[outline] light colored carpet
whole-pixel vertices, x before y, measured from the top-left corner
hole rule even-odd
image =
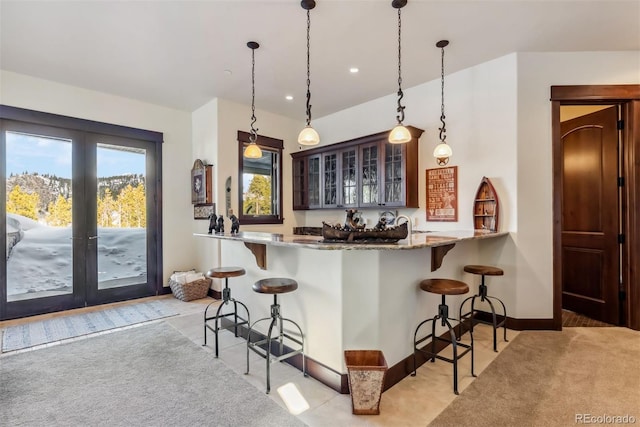
[[[8,327],[3,333],[2,344],[2,352],[7,352],[85,335],[98,332],[171,316],[179,314],[175,311],[170,309],[160,301],[153,301],[126,305],[99,311],[53,318],[36,322],[31,322],[21,325]]]
[[[303,424],[205,350],[178,332],[166,322],[157,322],[47,348],[21,353],[10,353],[0,358],[0,424],[12,426],[157,426],[297,426]]]
[[[640,332],[628,329],[627,328],[568,328],[561,331],[525,331],[520,333],[471,385],[466,388],[429,426],[435,427],[464,426],[564,426],[595,423],[577,422],[577,417],[601,417],[610,424],[616,419],[604,417],[626,416],[633,417],[640,424]]]

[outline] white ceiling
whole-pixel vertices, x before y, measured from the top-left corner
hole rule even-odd
[[[192,112],[216,96],[246,104],[251,104],[251,51],[245,44],[253,39],[262,45],[256,52],[256,107],[303,121],[305,117],[306,69],[306,12],[297,0],[121,1],[0,1],[0,68],[6,70]],[[440,77],[440,50],[434,46],[438,40],[449,39],[451,44],[445,49],[445,69],[448,74],[514,52],[640,50],[640,0],[624,1],[569,0],[503,1],[410,0],[402,12],[402,67],[403,89]],[[397,10],[391,7],[391,0],[317,0],[317,7],[311,11],[311,88],[314,119],[375,98],[395,93],[397,89]],[[348,71],[351,66],[359,67],[360,73],[353,75]],[[294,101],[285,101],[285,94],[294,95]]]

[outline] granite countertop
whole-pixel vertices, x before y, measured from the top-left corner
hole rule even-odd
[[[401,240],[396,243],[339,243],[333,242],[324,244],[322,236],[296,235],[288,235],[259,232],[242,232],[233,235],[229,233],[219,234],[194,233],[194,236],[239,241],[249,243],[266,244],[276,246],[296,247],[323,250],[402,250],[443,246],[466,240],[481,239],[506,236],[509,232],[491,232],[480,230],[452,230],[448,231],[426,232],[417,231],[411,234],[409,238]]]

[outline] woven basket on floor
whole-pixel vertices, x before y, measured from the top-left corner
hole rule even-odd
[[[206,297],[211,284],[211,279],[207,278],[202,278],[185,284],[181,284],[172,280],[169,281],[169,285],[175,297],[183,301],[189,301]]]

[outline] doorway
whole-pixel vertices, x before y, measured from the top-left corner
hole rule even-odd
[[[620,255],[621,242],[618,237],[625,233],[619,220],[622,207],[622,194],[619,190],[622,174],[619,159],[621,147],[618,129],[620,105],[606,106],[561,106],[562,176],[562,206],[561,233],[563,262],[562,267],[562,308],[614,326],[625,322],[620,317],[621,294]]]
[[[26,111],[3,106],[0,123],[1,185],[6,189],[0,202],[0,232],[4,242],[1,246],[4,256],[0,265],[0,320],[15,318],[154,295],[159,292],[160,260],[157,242],[159,213],[155,203],[159,189],[158,173],[159,151],[157,142],[134,137],[128,128],[33,112],[27,116],[29,121],[7,119],[6,115],[23,117]]]
[[[638,225],[640,204],[640,172],[638,168],[640,157],[640,85],[623,85],[619,86],[555,86],[551,88],[553,140],[553,178],[554,324],[556,329],[562,329],[562,308],[566,307],[607,323],[640,329],[640,296],[638,268],[640,264],[640,229]],[[562,109],[567,106],[587,106],[592,112],[570,120],[561,120]]]

